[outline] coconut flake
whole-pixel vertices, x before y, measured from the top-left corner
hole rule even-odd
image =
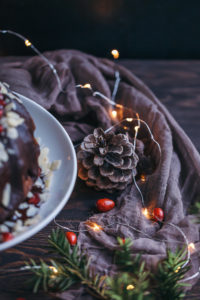
[[[40,218],[40,217],[38,214],[32,218],[26,220],[24,224],[26,226],[30,226],[35,224],[39,222]]]
[[[9,228],[5,225],[4,224],[0,225],[0,232],[9,232]]]
[[[26,213],[27,217],[32,217],[37,213],[38,209],[38,208],[33,205],[30,205]]]
[[[8,161],[8,155],[4,146],[3,143],[0,142],[0,162],[4,162]]]
[[[29,204],[28,206],[28,203],[24,202],[19,205],[19,209],[23,210],[24,209],[28,208]]]
[[[12,127],[14,128],[10,127],[12,128],[8,128],[7,131],[7,136],[12,139],[14,139],[18,138],[18,130],[17,132],[16,128]]]
[[[15,110],[16,108],[16,104],[13,102],[8,103],[5,107],[5,111],[6,113],[12,110]]]
[[[11,185],[8,183],[7,183],[4,188],[2,198],[2,204],[4,207],[8,207],[9,205],[10,199],[11,189]]]
[[[61,160],[56,160],[52,162],[50,168],[52,171],[58,170],[60,168],[61,164]]]
[[[24,121],[24,119],[19,116],[20,115],[15,112],[11,111],[9,111],[9,113],[8,111],[6,115],[7,119],[7,122],[9,127],[17,127],[23,123]]]

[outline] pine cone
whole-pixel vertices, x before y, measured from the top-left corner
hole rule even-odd
[[[78,175],[81,179],[85,181],[88,186],[92,186],[99,190],[107,190],[108,192],[112,192],[116,190],[123,190],[132,180],[132,171],[135,176],[136,174],[136,166],[138,162],[138,157],[134,151],[133,144],[129,142],[128,136],[124,134],[116,134],[116,135],[112,132],[106,133],[100,128],[94,130],[93,134],[91,134],[84,138],[79,151],[77,154],[79,163],[79,170]]]

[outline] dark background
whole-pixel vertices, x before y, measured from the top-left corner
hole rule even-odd
[[[200,0],[181,1],[173,0],[0,0],[0,29],[11,29],[19,32],[29,38],[41,51],[58,49],[63,48],[71,48],[78,49],[99,56],[104,56],[109,57],[110,50],[114,48],[120,49],[121,58],[186,59],[200,59]],[[27,55],[32,53],[30,49],[25,48],[22,42],[11,36],[4,36],[0,35],[0,55]]]

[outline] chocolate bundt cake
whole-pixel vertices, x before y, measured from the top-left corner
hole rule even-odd
[[[0,82],[0,223],[7,219],[24,200],[31,189],[39,174],[38,157],[40,152],[38,144],[34,136],[35,125],[30,115],[18,97],[11,92],[6,84]]]

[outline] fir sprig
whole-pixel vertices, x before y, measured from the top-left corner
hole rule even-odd
[[[63,291],[67,289],[74,283],[80,283],[86,286],[91,294],[102,299],[106,299],[104,285],[105,287],[105,276],[94,275],[94,273],[90,267],[90,261],[84,253],[81,253],[77,245],[73,247],[71,247],[65,236],[64,232],[58,229],[52,231],[48,241],[49,243],[49,249],[52,254],[54,254],[55,258],[51,260],[51,265],[56,268],[56,273],[52,274],[52,268],[41,260],[40,263],[39,268],[35,268],[37,264],[32,260],[30,265],[31,269],[34,273],[33,283],[34,285],[33,291],[36,293],[41,286],[46,292],[47,290],[54,291]],[[56,281],[58,281],[58,285],[57,286]]]
[[[186,262],[187,261],[183,258],[186,256],[187,251],[183,249],[179,250],[177,250],[174,254],[172,251],[168,250],[166,259],[165,259],[158,264],[158,268],[156,273],[152,274],[152,277],[155,283],[155,286],[154,291],[155,295],[160,295],[161,299],[166,300],[171,299],[175,300],[182,299],[185,295],[185,294],[182,289],[183,286],[188,286],[188,284],[181,282],[185,275],[189,269],[188,265],[184,266]]]
[[[193,222],[195,223],[199,223],[200,221],[200,196],[198,195],[195,200],[194,204],[190,206],[189,211],[189,213],[194,215],[194,219]]]
[[[104,300],[154,300],[161,299],[166,300],[170,299],[177,300],[181,299],[184,295],[182,286],[186,284],[180,282],[190,267],[184,266],[185,262],[185,258],[186,251],[180,249],[174,253],[168,249],[167,253],[167,257],[158,264],[157,272],[153,274],[145,269],[145,263],[138,254],[133,256],[131,249],[132,241],[129,239],[124,240],[118,237],[119,248],[115,253],[115,263],[119,269],[118,273],[112,277],[107,277],[95,274],[91,266],[89,257],[79,250],[78,246],[71,246],[65,236],[64,232],[59,229],[53,231],[48,241],[49,243],[49,249],[53,256],[49,263],[42,261],[38,265],[33,259],[29,264],[29,268],[34,274],[32,279],[33,285],[33,291],[37,292],[40,287],[45,291],[59,291],[61,292],[66,290],[75,283],[83,284],[94,297]]]

